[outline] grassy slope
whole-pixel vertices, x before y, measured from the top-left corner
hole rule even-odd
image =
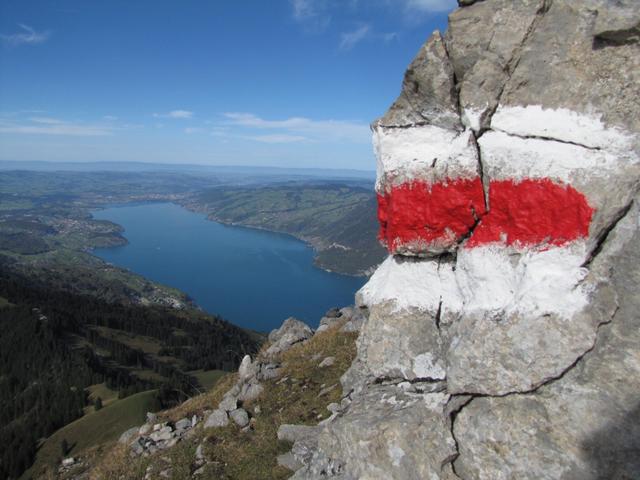
[[[102,399],[103,408],[107,407],[118,400],[118,392],[111,389],[107,387],[105,383],[93,385],[86,389],[89,394],[90,404],[84,408],[85,414],[90,414],[95,411],[93,403],[98,397]]]
[[[135,394],[122,400],[118,400],[98,411],[91,412],[57,431],[44,442],[38,451],[34,465],[23,475],[22,479],[38,478],[43,468],[48,465],[54,465],[58,463],[61,457],[61,442],[65,438],[71,450],[67,456],[76,455],[94,446],[117,440],[120,435],[129,428],[144,423],[146,413],[150,410],[155,390]]]
[[[193,370],[195,371],[186,372],[191,375],[197,379],[201,387],[206,391],[210,391],[218,382],[222,378],[229,373],[222,370],[210,370],[206,371],[200,370]]]
[[[131,460],[125,447],[118,445],[94,460],[91,478],[99,480],[143,479],[147,467],[161,469],[166,467],[161,457],[169,457],[173,466],[172,479],[188,479],[194,469],[193,463],[195,451],[199,444],[203,442],[205,455],[209,463],[201,479],[252,480],[286,479],[291,475],[290,471],[277,465],[277,456],[289,450],[290,445],[277,440],[277,429],[282,424],[289,423],[314,425],[331,414],[326,408],[328,404],[340,401],[342,394],[339,379],[351,364],[356,352],[355,345],[356,334],[340,333],[339,326],[314,336],[308,343],[296,345],[284,355],[284,376],[289,379],[279,384],[278,380],[264,382],[265,390],[259,398],[242,406],[252,413],[258,404],[262,413],[254,415],[254,429],[242,433],[234,423],[225,428],[204,430],[201,424],[193,438],[179,443],[173,448],[151,457]],[[194,398],[174,409],[161,413],[162,418],[173,421],[215,408],[225,392],[235,383],[236,374],[229,374],[221,380],[212,391]],[[318,363],[326,356],[336,356],[336,364],[327,368],[319,368]],[[336,384],[334,389],[324,396],[318,396],[321,388]],[[319,359],[312,359],[319,354]]]

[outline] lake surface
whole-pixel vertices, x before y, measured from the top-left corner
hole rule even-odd
[[[354,304],[354,294],[367,280],[326,272],[313,266],[314,251],[304,243],[289,236],[241,227],[227,226],[207,220],[204,215],[191,212],[170,202],[114,207],[93,212],[94,218],[112,221],[124,227],[128,245],[94,250],[94,254],[106,261],[135,272],[157,282],[178,288],[188,294],[206,311],[220,315],[232,323],[261,331],[267,331],[279,327],[283,320],[293,315],[315,327],[322,316],[330,307]]]

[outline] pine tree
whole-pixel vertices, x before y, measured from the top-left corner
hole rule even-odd
[[[62,456],[65,457],[67,454],[69,450],[68,443],[66,439],[63,439],[60,444]]]

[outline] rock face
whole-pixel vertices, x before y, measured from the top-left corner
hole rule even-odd
[[[361,325],[357,359],[341,381],[346,396],[302,455],[291,454],[302,465],[293,478],[396,479],[571,479],[640,478],[640,294],[640,206],[640,10],[634,0],[466,0],[450,15],[448,32],[433,34],[408,68],[399,97],[386,114],[372,125],[374,147],[378,162],[377,183],[381,240],[391,254],[356,296],[357,307],[369,314]]]

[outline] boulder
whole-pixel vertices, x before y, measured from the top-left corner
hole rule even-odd
[[[217,409],[212,412],[207,419],[204,425],[204,428],[215,428],[224,427],[229,424],[229,419],[226,411],[221,409]]]
[[[249,417],[247,412],[243,408],[239,408],[229,413],[230,418],[235,422],[238,426],[243,427],[247,426],[249,423]]]
[[[183,418],[175,423],[175,429],[178,430],[184,430],[188,429],[192,427],[192,423],[190,419],[186,418]]]
[[[365,308],[353,308],[353,314],[349,318],[349,319],[341,329],[342,332],[350,333],[359,332],[361,329],[368,316],[368,310]]]
[[[260,369],[258,376],[259,380],[271,380],[279,377],[282,373],[282,369],[279,363],[267,363],[265,364],[261,364]]]
[[[195,463],[197,466],[201,466],[205,463],[206,459],[204,453],[204,448],[202,443],[200,443],[196,449],[195,454]]]
[[[237,408],[237,397],[229,392],[223,397],[223,400],[219,404],[219,408],[220,410],[229,412]]]
[[[264,388],[261,384],[256,382],[257,383],[247,383],[242,386],[242,390],[237,399],[242,402],[248,402],[252,401],[256,399],[261,395],[264,390]]]
[[[269,341],[271,344],[265,353],[268,356],[272,356],[280,354],[287,350],[293,345],[313,337],[313,330],[306,324],[292,317],[287,319],[280,328],[271,332],[269,336]]]
[[[152,429],[152,425],[146,423],[139,428],[138,433],[140,435],[145,435],[149,433]]]
[[[249,355],[245,355],[239,367],[238,374],[240,382],[244,381],[254,376],[258,373],[259,369],[259,365],[256,363],[252,363],[251,356]]]
[[[172,428],[167,425],[159,430],[151,433],[149,436],[150,439],[157,443],[159,442],[171,440],[175,435]]]
[[[343,315],[339,308],[335,307],[327,311],[324,316],[326,318],[339,318]]]
[[[128,444],[135,436],[139,434],[139,427],[132,427],[121,434],[118,440],[119,443],[124,444]]]
[[[331,356],[330,356],[323,359],[318,366],[321,368],[325,368],[334,365],[335,361],[335,357]]]

